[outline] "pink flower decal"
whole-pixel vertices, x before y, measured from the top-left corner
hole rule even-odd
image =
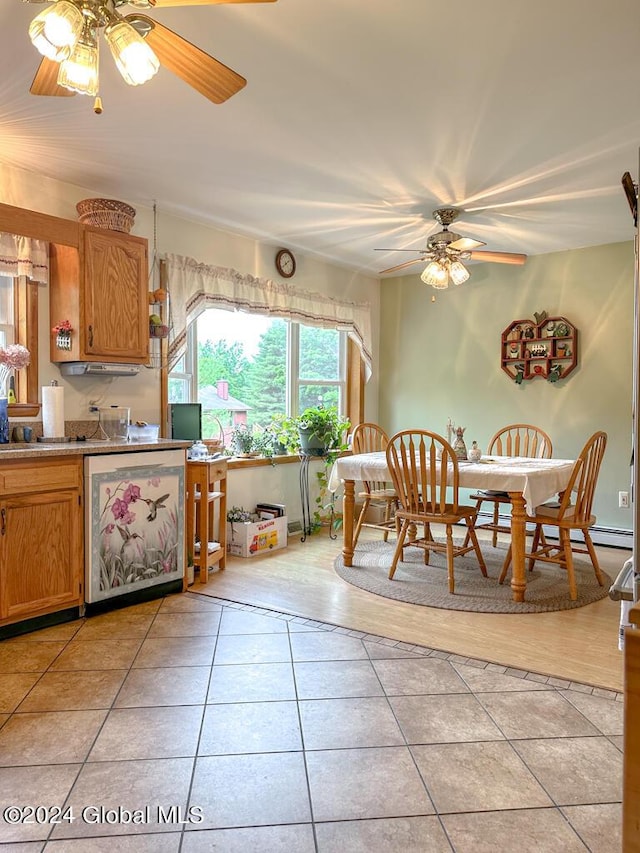
[[[130,484],[125,491],[123,496],[123,500],[128,504],[136,501],[140,498],[141,494],[140,487],[136,485]]]

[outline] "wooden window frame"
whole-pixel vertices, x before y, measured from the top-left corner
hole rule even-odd
[[[359,349],[352,339],[347,339],[347,348],[346,393],[346,416],[349,420],[351,425],[350,430],[354,429],[356,425],[364,421],[365,366]],[[168,437],[168,390],[169,372],[165,353],[162,363],[161,378],[161,417],[162,433],[164,437]]]
[[[39,414],[40,406],[38,399],[39,382],[38,375],[38,309],[39,283],[22,276],[14,278],[14,329],[15,343],[26,347],[30,354],[30,365],[15,372],[15,390],[17,402],[8,406],[9,417],[34,417]]]

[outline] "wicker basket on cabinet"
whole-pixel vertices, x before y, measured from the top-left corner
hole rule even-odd
[[[117,200],[100,198],[89,198],[77,203],[76,208],[80,223],[106,229],[129,233],[133,225],[136,210],[128,204]]]

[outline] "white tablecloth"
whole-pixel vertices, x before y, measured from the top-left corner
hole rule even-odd
[[[526,457],[510,457],[488,456],[476,463],[459,461],[459,485],[463,488],[523,493],[527,511],[531,515],[536,507],[553,497],[567,486],[574,464],[574,460],[550,459],[533,459]],[[334,464],[329,479],[328,487],[333,492],[337,491],[342,480],[360,480],[391,481],[384,451],[340,457]]]

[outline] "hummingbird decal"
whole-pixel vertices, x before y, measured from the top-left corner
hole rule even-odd
[[[131,560],[141,547],[140,543],[136,543],[136,539],[142,540],[142,537],[136,532],[131,533],[127,528],[117,524],[117,528],[123,541],[120,550],[120,554],[122,558]]]
[[[149,510],[146,520],[148,521],[152,521],[156,519],[158,509],[167,508],[164,502],[170,495],[168,493],[155,500],[147,499],[143,499],[147,505]]]

